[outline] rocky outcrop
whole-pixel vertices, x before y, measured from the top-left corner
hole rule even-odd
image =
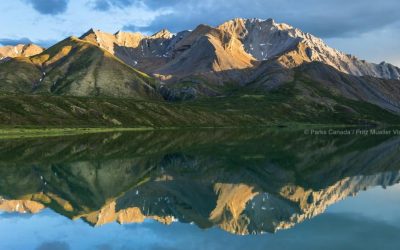
[[[33,214],[41,212],[45,207],[44,205],[38,202],[27,200],[6,200],[2,198],[0,198],[0,211],[10,212],[25,213],[31,213]]]
[[[112,202],[105,206],[100,210],[87,215],[82,215],[84,216],[80,217],[89,223],[94,226],[101,226],[110,223],[117,222],[121,224],[125,224],[140,223],[144,222],[145,219],[151,219],[167,225],[172,223],[177,220],[172,216],[145,216],[141,210],[141,209],[137,207],[133,207],[117,211],[116,210],[116,202]]]
[[[33,56],[39,54],[44,51],[44,48],[34,44],[29,44],[23,45],[25,44],[20,44],[18,45],[12,46],[8,46],[0,47],[0,61],[8,59],[6,58],[23,57],[28,57]]]
[[[97,30],[91,29],[80,37],[83,40],[91,42],[119,58],[129,65],[145,72],[148,73],[154,72],[155,69],[166,64],[167,60],[172,54],[172,49],[179,40],[184,37],[185,32],[175,35],[166,30],[162,30],[150,36],[148,36],[138,33],[132,33],[119,31],[115,34],[111,34]]]

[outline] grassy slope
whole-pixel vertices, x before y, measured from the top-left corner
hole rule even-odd
[[[333,95],[326,90],[310,82],[303,80],[298,82],[287,84],[283,87],[268,93],[256,91],[240,92],[233,91],[229,96],[204,98],[193,101],[174,103],[162,101],[146,101],[128,98],[63,97],[57,96],[21,95],[0,95],[0,125],[4,127],[16,126],[31,127],[149,127],[157,128],[166,127],[198,127],[231,126],[256,126],[299,123],[316,124],[371,124],[379,123],[400,124],[400,117],[371,104],[346,99]]]
[[[40,91],[48,92],[50,89],[52,93],[59,95],[92,96],[133,97],[139,99],[155,98],[159,97],[151,87],[154,83],[152,78],[130,67],[109,53],[90,43],[74,38],[70,38],[46,51],[41,55],[31,60],[38,60],[45,64],[49,71],[47,76],[44,81]]]
[[[252,125],[264,123],[265,120],[236,113],[231,115],[226,112],[215,112],[206,107],[193,107],[189,105],[152,101],[142,101],[134,99],[106,98],[89,98],[46,96],[16,96],[6,95],[0,97],[0,124],[7,127],[19,125],[24,126],[51,127],[173,127],[177,126],[182,127],[188,126],[192,127],[209,126],[231,126],[245,124]]]
[[[254,90],[232,89],[229,97],[219,98],[206,98],[195,101],[190,105],[206,108],[211,108],[218,112],[244,113],[250,116],[261,117],[269,122],[279,124],[297,123],[318,124],[352,124],[356,125],[375,124],[400,124],[400,116],[382,109],[375,105],[361,101],[354,101],[334,94],[319,84],[302,77],[298,76],[295,81],[288,83],[277,89],[267,92],[263,90]]]
[[[139,99],[161,99],[161,96],[154,90],[155,84],[154,79],[130,67],[109,53],[91,43],[72,37],[70,37],[53,46],[47,50],[40,54],[29,58],[16,58],[4,63],[0,64],[0,78],[2,82],[0,86],[0,91],[13,93],[65,95],[78,96],[128,97],[133,97]]]
[[[42,73],[36,65],[28,58],[20,57],[11,60],[7,62],[0,64],[0,76],[1,82],[0,87],[0,91],[4,92],[15,93],[30,93],[36,81],[37,81],[42,77]]]
[[[1,85],[0,100],[0,127],[90,127],[140,127],[150,128],[173,127],[258,126],[299,123],[314,124],[374,124],[378,123],[400,124],[400,117],[369,103],[346,99],[333,93],[321,84],[314,82],[301,73],[296,74],[294,81],[286,84],[277,89],[267,92],[258,88],[226,87],[222,91],[227,94],[222,97],[201,97],[191,101],[171,102],[152,100],[140,100],[143,96],[154,97],[154,93],[147,92],[143,86],[155,84],[148,76],[141,74],[90,43],[73,38],[69,38],[26,62],[26,72],[42,75],[37,65],[45,67],[47,74],[42,83],[35,89],[43,95],[15,94],[5,94],[16,90],[3,87],[15,85],[15,89],[30,89],[31,85],[21,72],[12,76],[22,79],[11,79],[13,84],[7,83]],[[131,98],[123,98],[123,94],[116,94],[117,98],[92,92],[97,88],[106,93],[125,93]],[[123,82],[131,77],[137,83],[128,87]],[[92,97],[72,97],[68,95],[80,96],[80,94]],[[90,90],[92,82],[96,87]],[[50,89],[53,95],[47,94]],[[13,65],[1,65],[9,67]]]

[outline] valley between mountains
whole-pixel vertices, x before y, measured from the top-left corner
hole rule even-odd
[[[165,29],[150,36],[138,33],[119,32],[111,34],[91,29],[80,37],[69,37],[47,49],[31,44],[0,47],[0,127],[24,126],[53,127],[205,127],[281,125],[297,123],[312,124],[349,124],[360,125],[383,124],[398,124],[400,120],[400,68],[384,62],[377,64],[367,62],[329,47],[319,38],[286,24],[277,23],[273,20],[247,19],[238,18],[226,22],[217,27],[200,25],[194,29],[174,34]]]

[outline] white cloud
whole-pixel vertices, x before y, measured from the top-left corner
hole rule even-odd
[[[130,24],[137,26],[147,26],[158,16],[167,14],[171,12],[168,8],[152,10],[142,4],[128,6],[125,8],[111,8],[108,12],[95,11],[88,5],[79,0],[71,0],[67,10],[65,13],[55,16],[44,15],[32,10],[31,6],[21,1],[2,1],[0,4],[0,23],[7,24],[2,26],[0,30],[0,38],[15,39],[26,37],[33,41],[54,40],[60,40],[68,36],[74,35],[79,36],[84,32],[91,28],[97,28],[109,32],[115,32],[120,29],[125,25]]]

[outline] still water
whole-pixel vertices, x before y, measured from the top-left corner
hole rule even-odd
[[[275,130],[206,130],[158,131],[102,134],[47,138],[4,139],[0,141],[0,249],[400,249],[400,164],[400,137],[393,135],[314,135],[298,130]]]

